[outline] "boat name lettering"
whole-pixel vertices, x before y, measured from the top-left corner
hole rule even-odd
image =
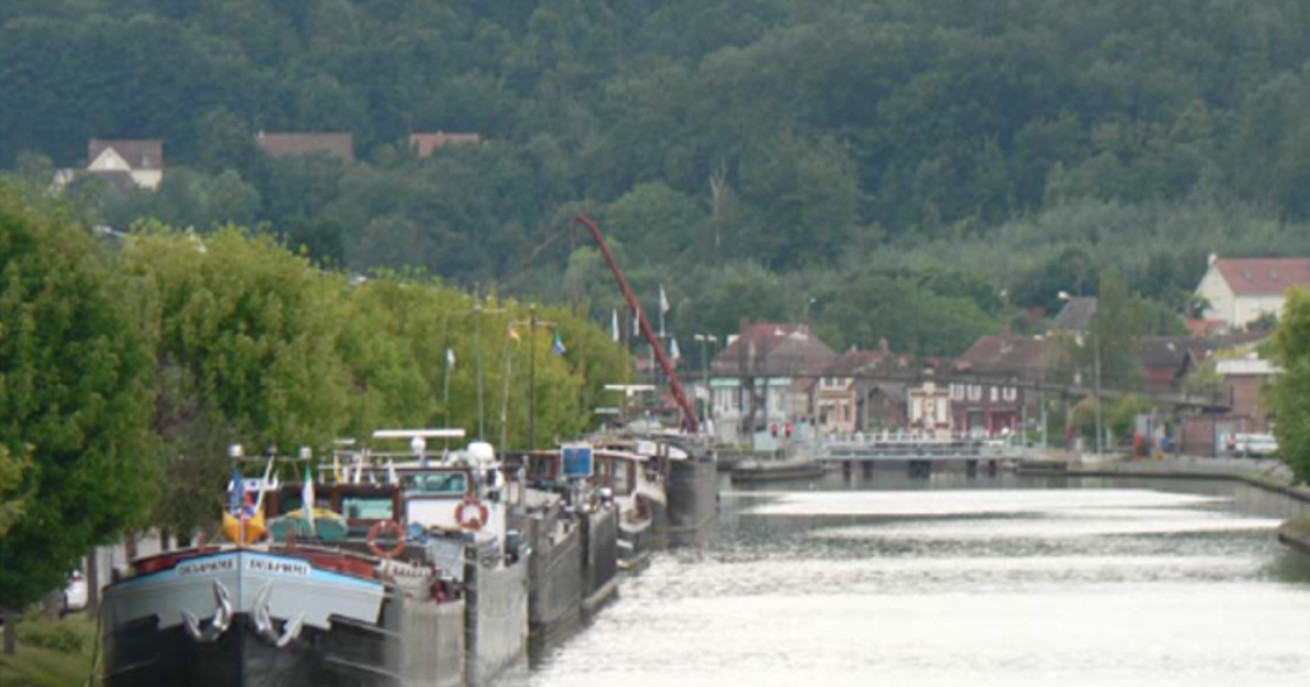
[[[310,565],[299,562],[279,561],[253,558],[248,561],[247,570],[263,572],[281,575],[308,576],[310,572]]]
[[[183,563],[176,566],[176,573],[180,576],[203,575],[225,572],[231,572],[236,570],[236,558],[225,558],[223,559],[196,561]]]

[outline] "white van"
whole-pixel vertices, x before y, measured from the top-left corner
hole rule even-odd
[[[1277,439],[1271,434],[1266,433],[1258,434],[1244,434],[1240,433],[1233,436],[1232,449],[1235,454],[1241,457],[1265,457],[1277,455],[1278,450]]]

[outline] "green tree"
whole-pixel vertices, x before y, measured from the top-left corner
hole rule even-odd
[[[1278,419],[1274,429],[1282,458],[1292,470],[1297,482],[1310,481],[1310,405],[1305,402],[1310,392],[1310,293],[1303,289],[1292,289],[1289,293],[1279,326],[1274,335],[1274,357],[1283,371],[1272,385],[1271,406]]]
[[[4,535],[9,528],[21,514],[25,500],[19,490],[23,482],[23,477],[30,464],[26,456],[19,457],[12,455],[6,446],[0,445],[0,536]]]
[[[0,442],[10,456],[30,456],[31,467],[22,474],[19,490],[27,495],[23,508],[0,541],[0,607],[19,610],[62,583],[66,574],[93,545],[109,542],[124,528],[141,522],[154,497],[155,450],[147,429],[152,397],[149,329],[138,307],[139,286],[112,273],[90,233],[68,221],[57,209],[37,209],[23,204],[15,190],[0,186],[0,404]]]

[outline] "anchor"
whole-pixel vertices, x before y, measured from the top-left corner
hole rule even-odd
[[[189,635],[197,642],[208,643],[215,641],[229,628],[233,613],[229,592],[217,579],[213,583],[213,589],[216,602],[216,608],[207,628],[201,629],[200,622],[196,616],[189,611],[181,611],[185,627]]]
[[[264,584],[256,597],[252,615],[257,632],[261,637],[278,648],[284,648],[299,636],[303,626],[304,613],[300,613],[285,622],[280,636],[275,630],[269,607],[269,602],[272,590],[272,580]]]

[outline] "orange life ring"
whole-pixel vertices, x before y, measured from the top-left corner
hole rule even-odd
[[[490,513],[488,507],[475,497],[469,496],[460,502],[455,509],[455,518],[457,523],[466,530],[475,531],[479,530],[487,524],[490,518]],[[476,508],[476,514],[470,513],[470,508]]]
[[[393,558],[403,552],[406,544],[406,538],[404,530],[395,520],[383,520],[375,523],[370,529],[367,536],[367,542],[370,549],[375,555],[381,558]],[[377,538],[385,530],[394,531],[397,541],[390,549],[384,549],[377,544]]]

